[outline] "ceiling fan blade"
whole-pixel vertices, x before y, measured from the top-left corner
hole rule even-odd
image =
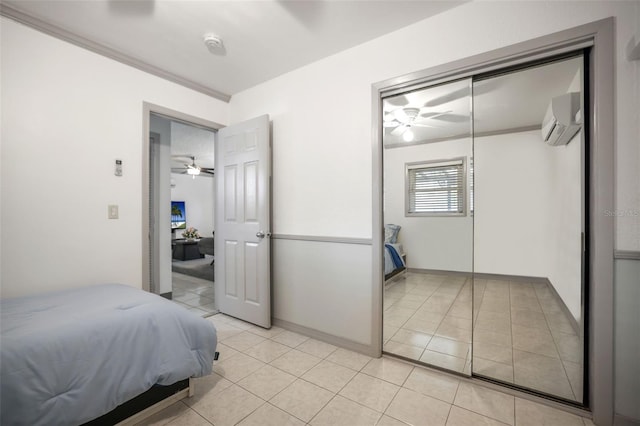
[[[469,116],[460,114],[455,114],[451,113],[453,114],[443,114],[437,117],[432,117],[433,119],[445,122],[454,123],[462,123],[470,121],[470,120]]]
[[[399,95],[401,96],[396,96],[389,98],[385,98],[385,102],[391,105],[398,107],[402,107],[406,106],[409,102],[407,98],[403,95]]]
[[[171,154],[171,159],[175,161],[179,161],[182,162],[187,161],[191,161],[193,157],[189,155],[179,154],[173,154],[172,156]]]
[[[419,127],[432,128],[443,128],[440,126],[435,126],[427,124],[422,123],[418,123],[414,122],[411,126]]]
[[[411,120],[412,119],[406,112],[403,108],[395,109],[392,113],[396,121],[402,124],[408,124]]]
[[[396,120],[394,114],[395,109],[391,110],[382,112],[384,113],[383,121],[387,122],[390,121],[394,121]]]
[[[450,109],[449,111],[437,112],[427,112],[423,114],[420,115],[420,117],[430,119],[444,115],[452,112]]]
[[[388,128],[393,128],[398,127],[401,123],[395,120],[391,121],[387,121],[383,122],[383,127]]]

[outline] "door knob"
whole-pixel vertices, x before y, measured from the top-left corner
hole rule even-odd
[[[256,237],[260,239],[262,239],[266,236],[270,237],[271,235],[271,233],[269,232],[265,233],[264,231],[259,231],[256,233]]]

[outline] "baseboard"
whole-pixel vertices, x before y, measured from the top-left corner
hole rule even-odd
[[[519,282],[532,282],[546,284],[549,282],[547,278],[543,277],[520,276],[504,274],[486,273],[474,273],[474,278],[487,279],[506,280],[510,281]]]
[[[375,350],[372,346],[363,344],[347,339],[336,336],[310,328],[279,319],[275,318],[272,318],[272,324],[286,330],[298,333],[327,343],[346,349],[373,357],[379,357],[379,351]]]
[[[640,420],[638,419],[632,419],[615,413],[614,418],[614,426],[640,426]]]
[[[407,268],[407,271],[412,272],[429,274],[438,275],[448,275],[459,276],[470,277],[473,275],[471,272],[457,271],[441,270],[431,269],[411,268]]]
[[[563,300],[557,292],[557,291],[550,281],[547,278],[546,282],[547,286],[553,293],[556,298],[560,303],[561,308],[563,312],[570,322],[572,327],[578,336],[582,336],[579,323],[575,318],[566,305]]]

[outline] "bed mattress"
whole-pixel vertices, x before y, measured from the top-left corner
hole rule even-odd
[[[217,342],[216,331],[212,323],[161,297],[125,285],[106,284],[36,296],[0,300],[0,362],[2,366],[0,374],[0,425],[77,425],[98,417],[151,388],[155,384],[168,385],[183,379],[210,374]]]

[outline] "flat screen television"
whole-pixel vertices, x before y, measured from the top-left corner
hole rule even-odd
[[[183,201],[171,201],[171,230],[178,229],[186,229],[186,225],[185,202]]]

